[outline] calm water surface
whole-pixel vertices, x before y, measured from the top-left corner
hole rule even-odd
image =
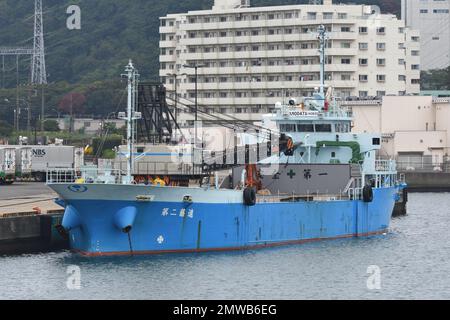
[[[150,256],[146,257],[97,258],[82,258],[67,252],[6,257],[0,257],[0,299],[397,299],[450,299],[450,193],[411,193],[409,197],[408,216],[393,219],[390,234],[363,239],[347,239],[241,252]],[[81,290],[71,290],[67,288],[67,266],[78,265],[81,271]],[[381,273],[381,289],[369,290],[367,286],[367,268],[372,265],[379,266]]]

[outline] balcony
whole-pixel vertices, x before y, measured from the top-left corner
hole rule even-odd
[[[159,44],[160,48],[175,48],[177,44],[176,40],[166,40],[164,41],[160,41]]]

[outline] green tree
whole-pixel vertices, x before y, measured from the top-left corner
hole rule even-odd
[[[11,136],[14,130],[13,131],[13,126],[10,125],[10,124],[3,120],[0,120],[0,137],[4,138],[7,137]]]
[[[59,132],[60,130],[58,122],[55,120],[45,120],[44,123],[44,131],[55,132]]]
[[[450,90],[450,67],[449,67],[445,69],[440,69],[425,71],[421,71],[421,90]]]

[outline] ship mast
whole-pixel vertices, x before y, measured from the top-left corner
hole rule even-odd
[[[126,178],[123,183],[131,183],[132,179],[132,175],[134,164],[133,152],[134,138],[133,129],[134,131],[133,121],[141,118],[140,112],[135,112],[136,108],[137,87],[139,75],[131,60],[130,60],[128,64],[125,69],[126,74],[122,75],[127,78],[128,82],[127,89],[128,94],[127,103],[127,109],[126,116],[124,112],[119,113],[119,118],[125,120],[127,124],[127,146],[128,150],[127,159],[127,169]]]
[[[317,38],[319,39],[319,43],[320,63],[320,93],[323,97],[324,94],[325,80],[325,48],[327,39],[327,35],[326,30],[324,25],[320,25],[318,29],[318,34]]]

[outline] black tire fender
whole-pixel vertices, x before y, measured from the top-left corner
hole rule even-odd
[[[243,196],[244,200],[244,204],[248,206],[254,206],[256,203],[256,192],[254,188],[248,187],[244,189]]]
[[[372,202],[373,200],[373,190],[371,186],[369,185],[365,185],[363,189],[363,201],[367,203]]]

